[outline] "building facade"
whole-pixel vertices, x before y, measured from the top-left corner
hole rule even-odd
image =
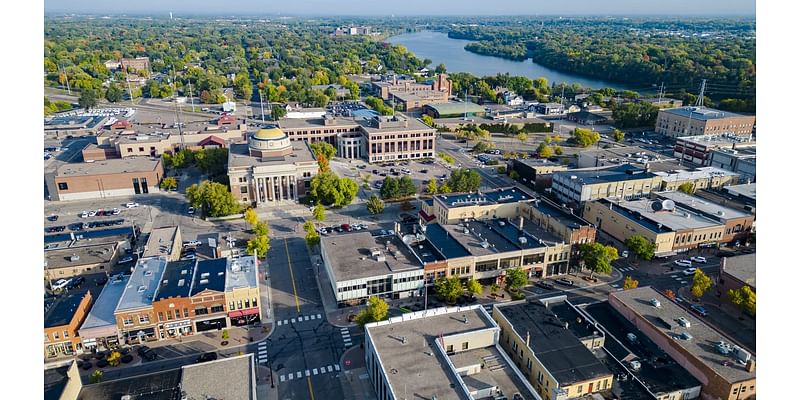
[[[681,107],[659,110],[655,127],[655,132],[674,138],[687,136],[732,134],[738,136],[748,136],[752,133],[755,122],[755,116],[745,116],[730,112],[721,111],[702,107]]]
[[[72,293],[58,299],[48,307],[46,302],[44,322],[44,356],[50,358],[67,355],[81,354],[83,350],[81,339],[79,335],[79,329],[91,309],[93,298],[88,291],[84,294]]]
[[[571,171],[562,171],[553,173],[552,193],[561,201],[581,209],[586,202],[608,197],[630,200],[648,196],[653,191],[659,190],[663,178],[646,170],[625,164],[606,169]]]
[[[95,162],[73,163],[65,164],[58,168],[54,177],[54,190],[49,191],[53,200],[84,200],[149,194],[158,192],[160,180],[165,174],[161,160],[141,157],[123,159],[114,159]]]

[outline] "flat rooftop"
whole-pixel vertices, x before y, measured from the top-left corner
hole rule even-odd
[[[292,153],[284,156],[264,158],[251,156],[249,152],[249,145],[246,143],[236,143],[229,146],[228,168],[269,165],[283,165],[301,162],[309,162],[316,161],[306,141],[291,141]]]
[[[460,390],[454,390],[451,384],[458,386],[455,371],[447,364],[447,358],[453,360],[452,355],[448,357],[439,350],[435,343],[439,336],[446,337],[457,334],[498,329],[496,324],[479,305],[467,307],[440,308],[410,313],[384,321],[366,325],[366,332],[372,343],[389,382],[396,394],[407,393],[423,394],[428,398],[434,396],[439,400],[470,399],[468,395]],[[470,359],[474,360],[480,353],[467,352],[463,355],[455,354],[455,362],[461,365]],[[511,387],[499,387],[509,395],[516,392],[527,393],[521,382]],[[481,382],[464,379],[468,386],[478,386]],[[506,365],[506,375],[511,375],[511,369],[501,358],[499,361]],[[477,374],[476,378],[484,378],[483,385],[487,375]],[[503,379],[494,379],[499,386]],[[401,337],[407,338],[404,345]],[[534,398],[529,395],[524,398]]]
[[[573,335],[550,309],[537,301],[496,307],[495,312],[500,312],[509,322],[518,336],[525,338],[530,333],[530,342],[529,347],[540,361],[561,386],[567,386],[572,384],[613,374],[610,370],[602,363]]]
[[[369,134],[378,134],[390,132],[419,131],[433,131],[434,129],[425,124],[417,118],[413,118],[401,113],[397,112],[394,117],[398,120],[391,120],[379,123],[383,126],[379,127],[378,119],[385,120],[386,116],[381,116],[369,119],[361,119],[357,121],[363,130]],[[407,127],[403,121],[403,120],[407,121]]]
[[[173,369],[150,374],[109,381],[104,381],[97,384],[83,385],[76,400],[119,400],[128,395],[131,400],[173,400],[180,397],[181,369]]]
[[[44,256],[47,264],[46,269],[57,269],[73,267],[81,267],[89,265],[104,264],[109,264],[116,253],[120,242],[108,241],[104,237],[101,242],[88,244],[83,243],[79,246],[59,248],[45,251]]]
[[[671,192],[659,192],[655,194],[659,197],[672,200],[679,206],[704,214],[708,217],[720,220],[726,220],[745,217],[749,216],[749,214],[694,196],[678,191]]]
[[[426,225],[424,233],[432,247],[435,249],[447,259],[451,259],[469,256],[472,254],[462,245],[446,230],[440,225],[437,223]]]
[[[218,359],[214,361],[182,366],[181,388],[187,399],[253,400],[255,400],[255,366],[253,354],[247,354],[239,356]]]
[[[225,292],[225,287],[226,277],[225,277],[228,264],[228,258],[216,258],[218,259],[202,260],[198,261],[196,265],[194,275],[191,282],[190,297],[205,290],[210,290],[220,292]]]
[[[319,129],[342,128],[355,128],[359,126],[357,120],[363,119],[356,117],[350,117],[338,115],[334,117],[328,113],[325,117],[283,119],[278,122],[278,126],[282,129],[321,128]],[[327,119],[328,125],[324,124]]]
[[[670,338],[674,345],[683,348],[687,354],[694,356],[698,361],[703,363],[727,381],[732,383],[755,378],[755,372],[751,373],[746,371],[743,365],[738,364],[733,355],[724,355],[715,350],[715,345],[721,341],[730,342],[728,338],[706,324],[701,320],[652,288],[648,286],[617,292],[612,292],[609,296],[618,300],[653,326]],[[676,323],[672,324],[671,329],[667,329],[657,318],[667,321],[673,321],[681,317],[686,318],[692,326],[687,329]],[[683,340],[677,336],[683,332],[688,332],[694,338],[690,340]],[[656,308],[649,301],[654,298],[660,301],[661,307]]]
[[[636,223],[645,227],[655,232],[659,233],[689,229],[698,229],[720,225],[720,222],[710,219],[698,213],[683,207],[676,206],[674,211],[654,211],[653,206],[657,201],[647,199],[643,199],[628,201],[622,201],[606,199],[601,199],[600,202],[606,205],[613,202],[613,210]]]
[[[576,170],[558,171],[552,174],[556,177],[586,185],[588,185],[633,180],[646,179],[655,177],[656,175],[641,168],[628,164],[623,164],[607,169],[586,170],[580,171]]]
[[[71,321],[79,305],[86,293],[77,291],[59,297],[44,313],[44,328],[56,327],[66,325]]]
[[[727,186],[725,189],[730,194],[749,199],[756,201],[756,183],[751,183],[749,184],[744,184]]]
[[[110,278],[95,301],[89,313],[80,329],[81,331],[88,329],[112,325],[116,328],[116,320],[114,312],[124,290],[128,283],[129,277],[124,275],[119,275]]]
[[[724,262],[724,266],[723,271],[745,283],[755,288],[756,286],[756,253],[749,254],[723,258]]]
[[[131,172],[148,172],[156,170],[161,161],[150,157],[130,157],[119,159],[110,159],[92,162],[74,163],[69,163],[61,165],[56,171],[56,177],[86,176],[99,175],[106,175]]]
[[[689,170],[679,169],[681,170],[653,172],[657,175],[661,176],[663,181],[668,182],[676,182],[689,180],[706,179],[723,176],[730,177],[736,177],[740,175],[734,172],[714,167],[701,167]]]
[[[321,243],[329,257],[330,266],[334,275],[334,280],[338,282],[380,276],[410,270],[421,269],[422,265],[416,257],[398,237],[391,235],[373,237],[369,232],[356,232],[347,234],[322,237]],[[378,261],[371,255],[373,250],[378,250],[386,261]]]
[[[724,134],[722,135],[719,134],[715,135],[702,135],[688,136],[677,138],[677,140],[712,148],[722,147],[721,148],[731,147],[735,144],[737,147],[746,146],[755,146],[756,144],[755,138],[748,136],[739,136]]]
[[[238,288],[254,288],[258,287],[257,272],[257,261],[255,256],[247,256],[236,259],[228,259],[227,270],[225,276],[225,291],[231,291]],[[223,241],[226,244],[227,246],[227,242]]]
[[[546,199],[542,199],[531,203],[531,206],[540,212],[562,222],[564,224],[571,228],[578,228],[591,225],[588,221],[557,205]]]
[[[567,167],[559,163],[558,163],[544,159],[527,158],[525,159],[515,159],[514,161],[528,166],[532,168],[551,167],[562,167],[563,169],[567,169]]]
[[[142,258],[156,257],[161,256],[167,257],[172,253],[174,246],[182,246],[182,243],[176,243],[176,240],[179,233],[179,227],[175,226],[166,227],[153,229],[149,234],[144,253],[142,254]]]
[[[472,221],[464,223],[464,225],[440,225],[445,231],[473,256],[479,256],[488,255],[521,250],[512,242],[510,242],[501,235],[491,229],[482,221]]]
[[[157,292],[154,301],[170,298],[184,297],[188,297],[190,293],[190,287],[197,260],[180,260],[167,263],[161,278]]]
[[[605,349],[619,359],[634,360],[641,362],[641,368],[633,374],[649,389],[659,397],[673,391],[680,389],[688,389],[703,385],[672,358],[632,324],[613,309],[606,300],[605,301],[588,306],[584,309],[601,327],[607,334],[605,341]],[[628,332],[634,334],[637,338],[636,342],[630,342],[627,338]],[[624,348],[623,352],[618,351]]]
[[[514,203],[533,200],[533,197],[517,187],[508,187],[487,191],[483,191],[476,193],[467,193],[440,195],[434,197],[447,207],[452,208],[480,205],[490,205]]]
[[[497,387],[507,396],[511,396],[518,391],[521,394],[526,392],[519,390],[525,386],[521,380],[508,366],[498,348],[494,346],[489,346],[456,353],[448,356],[456,369],[464,368],[477,365],[483,365],[479,372],[469,375],[462,376],[462,380],[470,391],[477,391]],[[526,398],[533,398],[529,394]]]
[[[425,106],[437,111],[440,115],[446,115],[470,113],[485,113],[486,111],[485,107],[479,105],[471,102],[449,102],[445,103],[432,103]]]
[[[117,306],[116,312],[144,307],[151,305],[159,286],[161,277],[166,267],[167,263],[166,259],[162,257],[156,258],[140,259],[137,263]]]
[[[581,151],[579,155],[584,155],[592,157],[620,163],[627,162],[649,163],[661,161],[671,161],[676,159],[636,146],[625,146],[623,147],[611,147],[604,149],[593,149]]]
[[[664,109],[659,111],[683,117],[688,117],[691,115],[692,120],[701,120],[705,121],[710,120],[725,118],[740,117],[744,117],[744,115],[738,114],[731,112],[702,107],[678,107],[680,108]]]

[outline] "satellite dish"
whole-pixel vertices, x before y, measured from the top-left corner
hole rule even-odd
[[[657,200],[658,201],[653,201],[651,204],[651,209],[655,212],[661,211],[663,208],[662,202]]]
[[[668,211],[674,211],[676,207],[675,202],[670,199],[666,199],[662,201],[662,209]]]

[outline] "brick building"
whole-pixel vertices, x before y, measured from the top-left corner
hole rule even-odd
[[[682,107],[659,110],[655,127],[655,132],[674,138],[686,136],[731,134],[738,136],[749,136],[752,132],[755,121],[755,116],[746,116],[734,113],[701,107]]]
[[[161,160],[143,157],[112,159],[94,162],[74,163],[64,164],[57,169],[54,177],[53,190],[49,190],[53,200],[82,200],[146,194],[153,192],[158,192],[158,186],[164,174],[164,170]]]
[[[44,357],[56,357],[62,355],[71,355],[83,353],[83,348],[78,331],[90,310],[93,300],[90,292],[86,291],[85,293],[76,292],[67,294],[58,298],[52,303],[45,303],[44,324]]]

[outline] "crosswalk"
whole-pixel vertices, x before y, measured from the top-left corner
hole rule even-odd
[[[299,371],[281,375],[279,377],[279,381],[282,382],[291,381],[295,379],[300,379],[304,377],[308,377],[326,374],[329,373],[337,372],[341,370],[339,364],[330,365],[309,369],[304,370],[306,371]]]
[[[340,328],[340,331],[345,347],[349,347],[353,345],[351,340],[349,328]]]
[[[622,272],[629,272],[635,270],[635,268],[633,267],[621,267],[617,269]]]
[[[686,284],[687,282],[687,280],[683,277],[676,275],[670,275],[670,277],[674,279],[680,283],[681,284]]]
[[[256,358],[257,358],[257,362],[260,364],[267,364],[268,362],[267,343],[265,342],[260,342],[258,345],[258,350]]]
[[[299,316],[294,318],[279,320],[277,322],[277,326],[281,326],[285,325],[294,324],[302,322],[318,320],[323,318],[321,314],[317,314],[313,315]]]

